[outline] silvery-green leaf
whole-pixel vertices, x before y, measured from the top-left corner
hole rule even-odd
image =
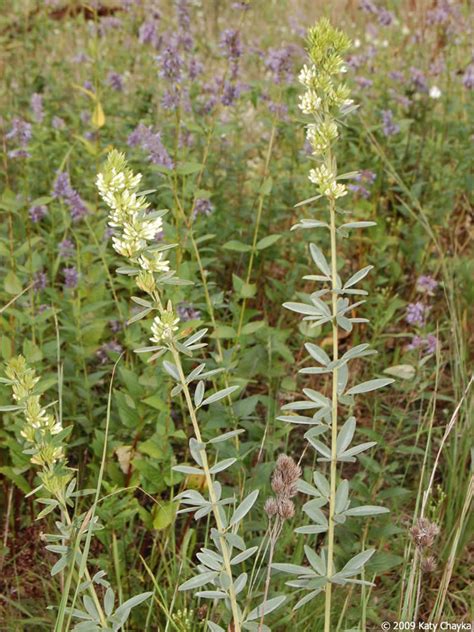
[[[376,442],[367,442],[363,443],[353,447],[338,455],[338,457],[349,458],[347,457],[352,457],[376,445]]]
[[[299,479],[296,484],[298,492],[311,496],[315,496],[319,497],[320,496],[320,492],[314,487],[313,486],[302,479]]]
[[[270,566],[276,570],[291,574],[300,575],[312,575],[315,573],[311,569],[305,566],[287,563],[274,563]]]
[[[383,372],[389,375],[393,375],[394,377],[406,380],[412,380],[415,376],[416,372],[416,368],[414,366],[407,364],[400,364],[402,365],[397,365],[387,368]]]
[[[349,288],[357,283],[367,276],[367,275],[373,268],[374,267],[370,265],[363,268],[350,277],[348,281],[344,284],[344,289]]]
[[[260,623],[254,622],[245,622],[241,625],[243,629],[249,632],[271,632],[271,630],[266,624],[260,625]]]
[[[167,361],[163,361],[163,366],[167,373],[177,381],[181,380],[180,379],[180,376],[177,368],[174,364]]]
[[[219,391],[207,398],[202,402],[202,406],[211,404],[216,402],[236,391],[236,390],[240,388],[238,384],[234,386],[228,387]]]
[[[139,312],[127,320],[127,325],[133,324],[133,323],[138,321],[146,317],[152,310],[152,308],[146,308],[146,309]]]
[[[342,454],[350,444],[354,435],[356,426],[356,421],[355,417],[349,417],[345,423],[344,423],[339,432],[336,443],[336,451],[338,456]]]
[[[282,595],[273,598],[265,601],[257,607],[250,612],[245,621],[252,621],[259,618],[263,615],[269,614],[276,609],[286,600],[286,596]]]
[[[255,490],[246,497],[235,511],[230,521],[230,527],[240,522],[243,518],[251,509],[256,501],[259,494],[259,490]]]
[[[344,224],[339,227],[341,229],[345,229],[362,228],[374,226],[376,225],[376,222],[372,221],[355,221],[357,222],[352,222]]]
[[[299,373],[304,374],[323,374],[331,372],[332,371],[328,368],[324,367],[304,367],[298,371]]]
[[[200,340],[207,333],[208,329],[202,329],[190,336],[183,344],[187,346],[194,344]]]
[[[226,541],[227,540],[231,546],[243,551],[246,549],[245,543],[241,536],[237,534],[229,533],[229,532],[225,534]]]
[[[370,345],[365,343],[366,344],[361,344],[351,348],[345,352],[341,359],[347,361],[359,357],[363,357],[369,354],[373,354],[378,353],[374,350],[369,350]]]
[[[330,358],[324,350],[318,346],[312,343],[305,343],[305,347],[308,352],[311,356],[313,358],[317,361],[324,366],[326,366],[331,362]]]
[[[248,577],[247,573],[243,573],[235,580],[234,585],[234,589],[236,594],[240,593],[244,588],[247,582]]]
[[[299,527],[295,529],[295,533],[304,534],[317,534],[326,532],[328,529],[328,525],[306,525],[308,526]]]
[[[201,459],[200,451],[205,448],[205,444],[199,442],[194,438],[190,438],[189,442],[189,446],[190,452],[194,460],[202,467],[203,467],[202,457]]]
[[[208,441],[209,444],[215,444],[226,441],[227,440],[233,437],[237,436],[246,431],[243,429],[240,429],[236,430],[230,431],[221,435],[219,435]]]
[[[320,407],[320,404],[316,403],[312,401],[300,400],[302,401],[296,401],[286,404],[282,406],[282,410],[302,410],[318,408]]]
[[[213,571],[219,572],[222,570],[223,562],[217,554],[211,554],[211,552],[199,552],[196,556],[201,563],[208,568]]]
[[[199,365],[194,369],[193,369],[186,379],[186,382],[189,383],[198,377],[199,377],[200,373],[204,370],[206,365],[203,363]]]
[[[177,500],[186,499],[198,505],[202,504],[207,502],[203,496],[196,490],[185,490],[179,494],[174,498]]]
[[[213,632],[225,632],[225,631],[222,627],[211,621],[207,621],[207,625],[210,631]]]
[[[197,385],[194,396],[194,401],[196,408],[199,408],[203,400],[205,389],[205,385],[204,381],[200,380]]]
[[[258,546],[254,546],[240,553],[233,558],[232,558],[230,562],[232,565],[241,563],[250,557],[258,550]]]
[[[342,574],[349,572],[353,572],[362,568],[375,552],[375,549],[369,549],[358,554],[351,559],[347,563],[340,572]]]
[[[319,490],[323,497],[328,498],[330,494],[330,484],[326,478],[323,474],[316,470],[313,474],[313,479],[315,484]]]
[[[204,471],[198,468],[192,466],[182,465],[177,465],[172,467],[172,470],[180,473],[192,475],[200,475],[204,474]]]
[[[362,506],[351,508],[344,512],[346,516],[368,516],[381,514],[390,512],[388,511],[390,510],[384,507],[380,506],[365,505],[367,506]]]
[[[109,587],[106,591],[104,599],[104,610],[106,615],[109,616],[112,612],[114,607],[115,599],[114,591]]]
[[[283,307],[292,311],[300,314],[304,314],[314,316],[320,316],[320,310],[314,306],[305,303],[289,302],[283,303]]]
[[[302,219],[299,224],[293,225],[290,230],[295,230],[299,228],[307,229],[312,228],[317,228],[324,227],[329,229],[330,227],[328,223],[318,220],[306,219]],[[322,196],[317,196],[320,197]]]
[[[83,603],[85,608],[87,612],[94,620],[95,621],[99,621],[99,615],[96,607],[93,600],[92,599],[89,595],[84,595],[83,598]]]
[[[331,458],[331,451],[328,447],[323,444],[318,440],[314,439],[313,437],[309,437],[308,440],[311,445],[323,456],[329,459]]]
[[[328,527],[328,522],[325,514],[321,511],[318,499],[314,499],[307,502],[303,507],[303,511],[314,521],[318,524],[324,526]]]
[[[178,590],[181,591],[189,590],[200,587],[212,581],[216,576],[217,578],[218,573],[214,571],[208,571],[195,576],[185,582],[179,586]]]
[[[317,200],[321,198],[323,194],[319,194],[317,195],[312,197],[299,202],[299,203],[295,204],[294,208],[297,208],[303,205],[305,205]],[[302,219],[301,222],[303,225],[308,224],[308,228],[309,226],[309,222],[313,222],[316,220],[312,220]]]
[[[199,509],[194,515],[194,517],[196,521],[209,514],[210,514],[213,508],[211,503],[210,503],[206,506],[204,506]]]
[[[299,415],[290,415],[286,416],[281,416],[277,417],[277,420],[295,424],[312,425],[316,423],[312,417],[307,417]]]
[[[349,488],[349,484],[347,480],[342,480],[339,484],[337,488],[335,499],[335,513],[338,514],[342,513],[345,509],[347,505]]]
[[[327,304],[323,301],[313,294],[312,296],[311,294],[311,300],[313,303],[319,310],[320,315],[330,318],[332,318],[332,314]]]
[[[69,560],[68,556],[64,556],[60,558],[59,558],[56,563],[52,566],[50,573],[52,577],[64,569],[67,565]]]
[[[194,595],[197,597],[212,599],[223,599],[227,597],[227,595],[225,592],[217,591],[199,591]]]
[[[361,393],[370,392],[375,390],[386,386],[394,382],[394,379],[388,378],[380,378],[376,379],[367,381],[355,386],[348,390],[345,394],[348,395],[353,395]]]
[[[347,318],[344,316],[340,315],[336,317],[337,324],[341,327],[341,328],[350,333],[352,330],[352,321]]]
[[[318,405],[327,407],[330,403],[330,400],[325,396],[318,392],[312,389],[308,388],[304,388],[303,393],[310,399],[314,402],[318,403]]]
[[[215,464],[210,468],[210,472],[211,474],[215,474],[220,472],[226,469],[236,462],[238,460],[235,458],[229,458],[221,461]]]
[[[317,589],[312,591],[305,596],[297,602],[293,609],[296,610],[300,608],[304,605],[310,601],[315,597],[321,592],[322,588],[321,589]]]
[[[329,265],[323,253],[315,244],[311,243],[310,246],[310,251],[312,258],[314,262],[320,270],[327,278],[331,278],[331,270]]]
[[[304,548],[307,560],[319,575],[324,576],[326,573],[326,566],[324,562],[320,556],[312,549],[309,546],[305,545]]]
[[[344,391],[347,385],[349,374],[348,365],[343,365],[338,369],[337,376],[337,387],[338,395],[341,395]]]

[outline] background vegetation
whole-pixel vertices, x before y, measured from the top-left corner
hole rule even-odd
[[[106,210],[94,186],[95,176],[111,146],[126,152],[133,168],[142,173],[154,209],[171,209],[164,219],[164,239],[178,244],[174,260],[179,276],[195,284],[171,289],[190,330],[205,323],[212,337],[206,354],[211,366],[225,366],[232,384],[240,384],[239,398],[201,413],[206,436],[238,426],[246,430],[239,445],[226,448],[239,464],[220,481],[229,488],[261,491],[245,531],[248,545],[259,545],[268,527],[263,507],[277,455],[284,452],[299,460],[305,444],[301,430],[276,420],[282,405],[296,399],[303,380],[296,375],[306,358],[302,342],[309,336],[325,349],[333,342],[322,328],[309,330],[280,305],[306,290],[297,281],[309,271],[306,231],[289,232],[299,213],[294,204],[313,195],[304,143],[304,119],[297,107],[306,28],[324,14],[352,38],[347,77],[360,111],[350,118],[338,159],[346,171],[364,169],[350,187],[355,214],[378,225],[346,243],[345,264],[354,271],[372,263],[378,272],[363,281],[370,297],[364,308],[371,322],[346,337],[352,346],[370,340],[379,353],[358,367],[358,382],[378,374],[397,378],[392,388],[358,400],[359,433],[379,443],[353,468],[351,485],[368,505],[377,497],[392,513],[370,520],[362,539],[378,548],[365,573],[377,576],[375,588],[335,592],[339,629],[377,629],[381,621],[399,619],[411,591],[417,592],[422,620],[470,621],[470,584],[473,560],[469,510],[473,492],[469,379],[470,311],[473,302],[472,215],[472,93],[474,72],[468,2],[314,2],[256,1],[250,5],[215,0],[84,2],[3,0],[0,21],[1,52],[0,133],[2,141],[0,222],[0,353],[4,362],[20,352],[41,376],[47,401],[61,400],[64,424],[73,426],[68,445],[68,461],[77,470],[81,488],[95,488],[102,457],[109,382],[114,362],[124,352],[115,377],[102,494],[96,511],[104,528],[93,541],[89,564],[105,572],[122,600],[149,589],[154,597],[134,610],[128,630],[202,630],[210,605],[175,589],[189,574],[204,533],[188,515],[176,516],[176,497],[186,476],[170,469],[187,458],[189,428],[179,399],[170,400],[171,379],[161,367],[132,352],[148,338],[146,320],[125,326],[133,314],[130,278],[114,274],[121,260],[112,250]],[[0,630],[51,630],[54,612],[45,608],[60,599],[61,583],[48,575],[56,557],[45,550],[41,537],[51,517],[36,522],[37,505],[27,494],[38,485],[28,457],[22,451],[16,417],[4,412],[0,432],[1,527],[0,562]],[[415,547],[410,531],[428,488],[426,516],[440,528],[432,547],[433,567],[415,587],[409,583]],[[268,617],[274,630],[320,630],[324,610],[323,599],[294,612],[289,608]],[[284,525],[275,559],[279,562],[303,563],[303,540],[292,531],[302,521],[299,498],[296,516]],[[350,557],[361,536],[357,522],[345,523],[337,554]],[[330,379],[305,375],[304,385],[326,391]],[[301,464],[309,471],[315,468],[314,455],[305,452]],[[0,389],[0,404],[10,404],[8,388]],[[284,588],[285,575],[275,574],[274,585]],[[200,489],[203,480],[188,477],[186,483]],[[302,207],[309,218],[315,210]]]

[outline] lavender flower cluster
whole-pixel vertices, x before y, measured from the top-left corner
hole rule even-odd
[[[88,212],[87,206],[78,193],[71,185],[69,173],[60,171],[57,176],[53,186],[53,197],[64,202],[69,208],[72,220],[76,222],[83,218]]]
[[[427,318],[431,310],[431,306],[421,300],[408,304],[405,318],[407,323],[421,329],[425,327],[427,323]],[[433,334],[421,335],[415,334],[412,339],[411,343],[407,347],[408,350],[415,350],[423,349],[426,354],[431,354],[435,353],[438,346],[438,338]],[[432,276],[422,275],[417,279],[416,288],[417,292],[427,297],[433,295],[438,286],[437,282]]]

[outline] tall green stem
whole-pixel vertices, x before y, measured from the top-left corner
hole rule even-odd
[[[241,631],[239,610],[236,597],[230,560],[231,558],[229,548],[225,536],[225,528],[219,508],[218,504],[218,500],[216,496],[205,449],[201,449],[199,452],[206,480],[208,491],[217,528],[225,570],[229,579],[229,596],[233,618],[234,632],[239,632]],[[186,380],[183,370],[179,353],[174,347],[171,350],[177,368],[195,435],[196,439],[199,443],[203,443],[201,434],[193,402]]]
[[[328,581],[326,585],[325,602],[325,632],[331,632],[331,613],[332,585],[330,579],[333,573],[334,541],[334,524],[337,469],[337,454],[336,450],[337,432],[338,396],[338,368],[333,369],[332,394],[331,437],[330,489],[329,522],[327,552],[327,573]],[[330,198],[330,220],[331,254],[332,298],[332,326],[333,348],[333,360],[338,361],[338,330],[336,317],[337,311],[337,296],[336,292],[337,282],[337,255],[336,232],[336,216],[335,201]]]

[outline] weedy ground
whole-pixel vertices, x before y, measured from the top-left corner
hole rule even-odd
[[[165,220],[165,238],[176,243],[176,268],[194,286],[172,290],[190,330],[204,323],[212,337],[207,360],[227,367],[233,382],[242,387],[231,408],[223,405],[203,414],[205,433],[240,426],[246,430],[238,450],[239,468],[221,479],[226,488],[262,490],[246,535],[249,544],[258,544],[268,528],[263,508],[276,458],[283,451],[299,460],[306,444],[301,433],[276,420],[281,406],[295,399],[302,383],[295,375],[304,362],[303,334],[327,349],[333,344],[326,330],[304,328],[281,304],[297,295],[297,282],[308,270],[307,238],[288,231],[296,218],[295,203],[311,196],[303,121],[297,106],[297,74],[304,60],[304,32],[327,8],[323,2],[254,2],[249,9],[231,2],[78,2],[1,2],[0,32],[1,46],[0,133],[2,140],[0,222],[0,351],[3,361],[20,352],[41,376],[51,402],[60,394],[65,425],[74,425],[68,446],[69,465],[77,469],[81,488],[94,487],[101,462],[108,386],[114,361],[124,352],[117,369],[99,519],[105,527],[92,543],[91,566],[106,571],[122,600],[139,591],[154,590],[154,599],[137,609],[127,626],[134,630],[203,630],[209,603],[195,603],[190,593],[176,593],[176,586],[189,572],[203,535],[192,519],[176,515],[175,497],[185,477],[170,468],[187,458],[186,418],[179,403],[170,403],[170,377],[132,352],[148,336],[142,322],[125,326],[131,316],[129,279],[113,274],[120,261],[111,248],[106,211],[94,188],[95,175],[111,146],[125,152],[135,169],[142,172],[154,209],[170,208]],[[359,401],[357,413],[365,440],[379,443],[349,474],[360,499],[381,501],[392,513],[372,519],[362,535],[365,543],[377,543],[377,553],[367,566],[366,579],[376,575],[375,587],[336,592],[337,629],[376,630],[382,620],[399,620],[407,599],[418,599],[421,620],[470,621],[472,569],[472,415],[469,362],[473,295],[472,222],[472,92],[474,77],[467,2],[348,2],[331,3],[330,16],[354,41],[348,62],[348,81],[361,108],[349,121],[339,160],[347,170],[365,169],[350,185],[354,208],[378,226],[352,239],[344,258],[353,271],[373,263],[378,273],[364,281],[370,297],[364,308],[372,324],[346,336],[351,345],[371,341],[379,353],[359,368],[360,381],[377,373],[397,378],[390,390]],[[36,485],[34,472],[21,449],[12,416],[5,412],[0,429],[1,525],[0,630],[50,630],[62,583],[48,574],[55,557],[45,552],[40,533],[48,531],[48,518],[36,523],[37,507],[27,495]],[[425,515],[440,528],[430,552],[434,562],[417,585],[409,583],[415,548],[410,531],[427,490]],[[324,603],[318,605],[268,617],[273,630],[318,631],[322,626]],[[281,534],[275,561],[303,563],[303,541],[292,534],[303,518],[297,513]],[[361,537],[357,523],[346,522],[336,555],[350,557]],[[325,377],[310,376],[305,385],[329,390]],[[69,189],[58,190],[57,172],[69,172]],[[313,455],[305,452],[300,464],[309,471],[317,467]],[[199,489],[204,481],[188,476],[187,485]],[[274,584],[283,593],[285,576],[275,575]],[[1,389],[1,404],[9,404],[7,389]]]

